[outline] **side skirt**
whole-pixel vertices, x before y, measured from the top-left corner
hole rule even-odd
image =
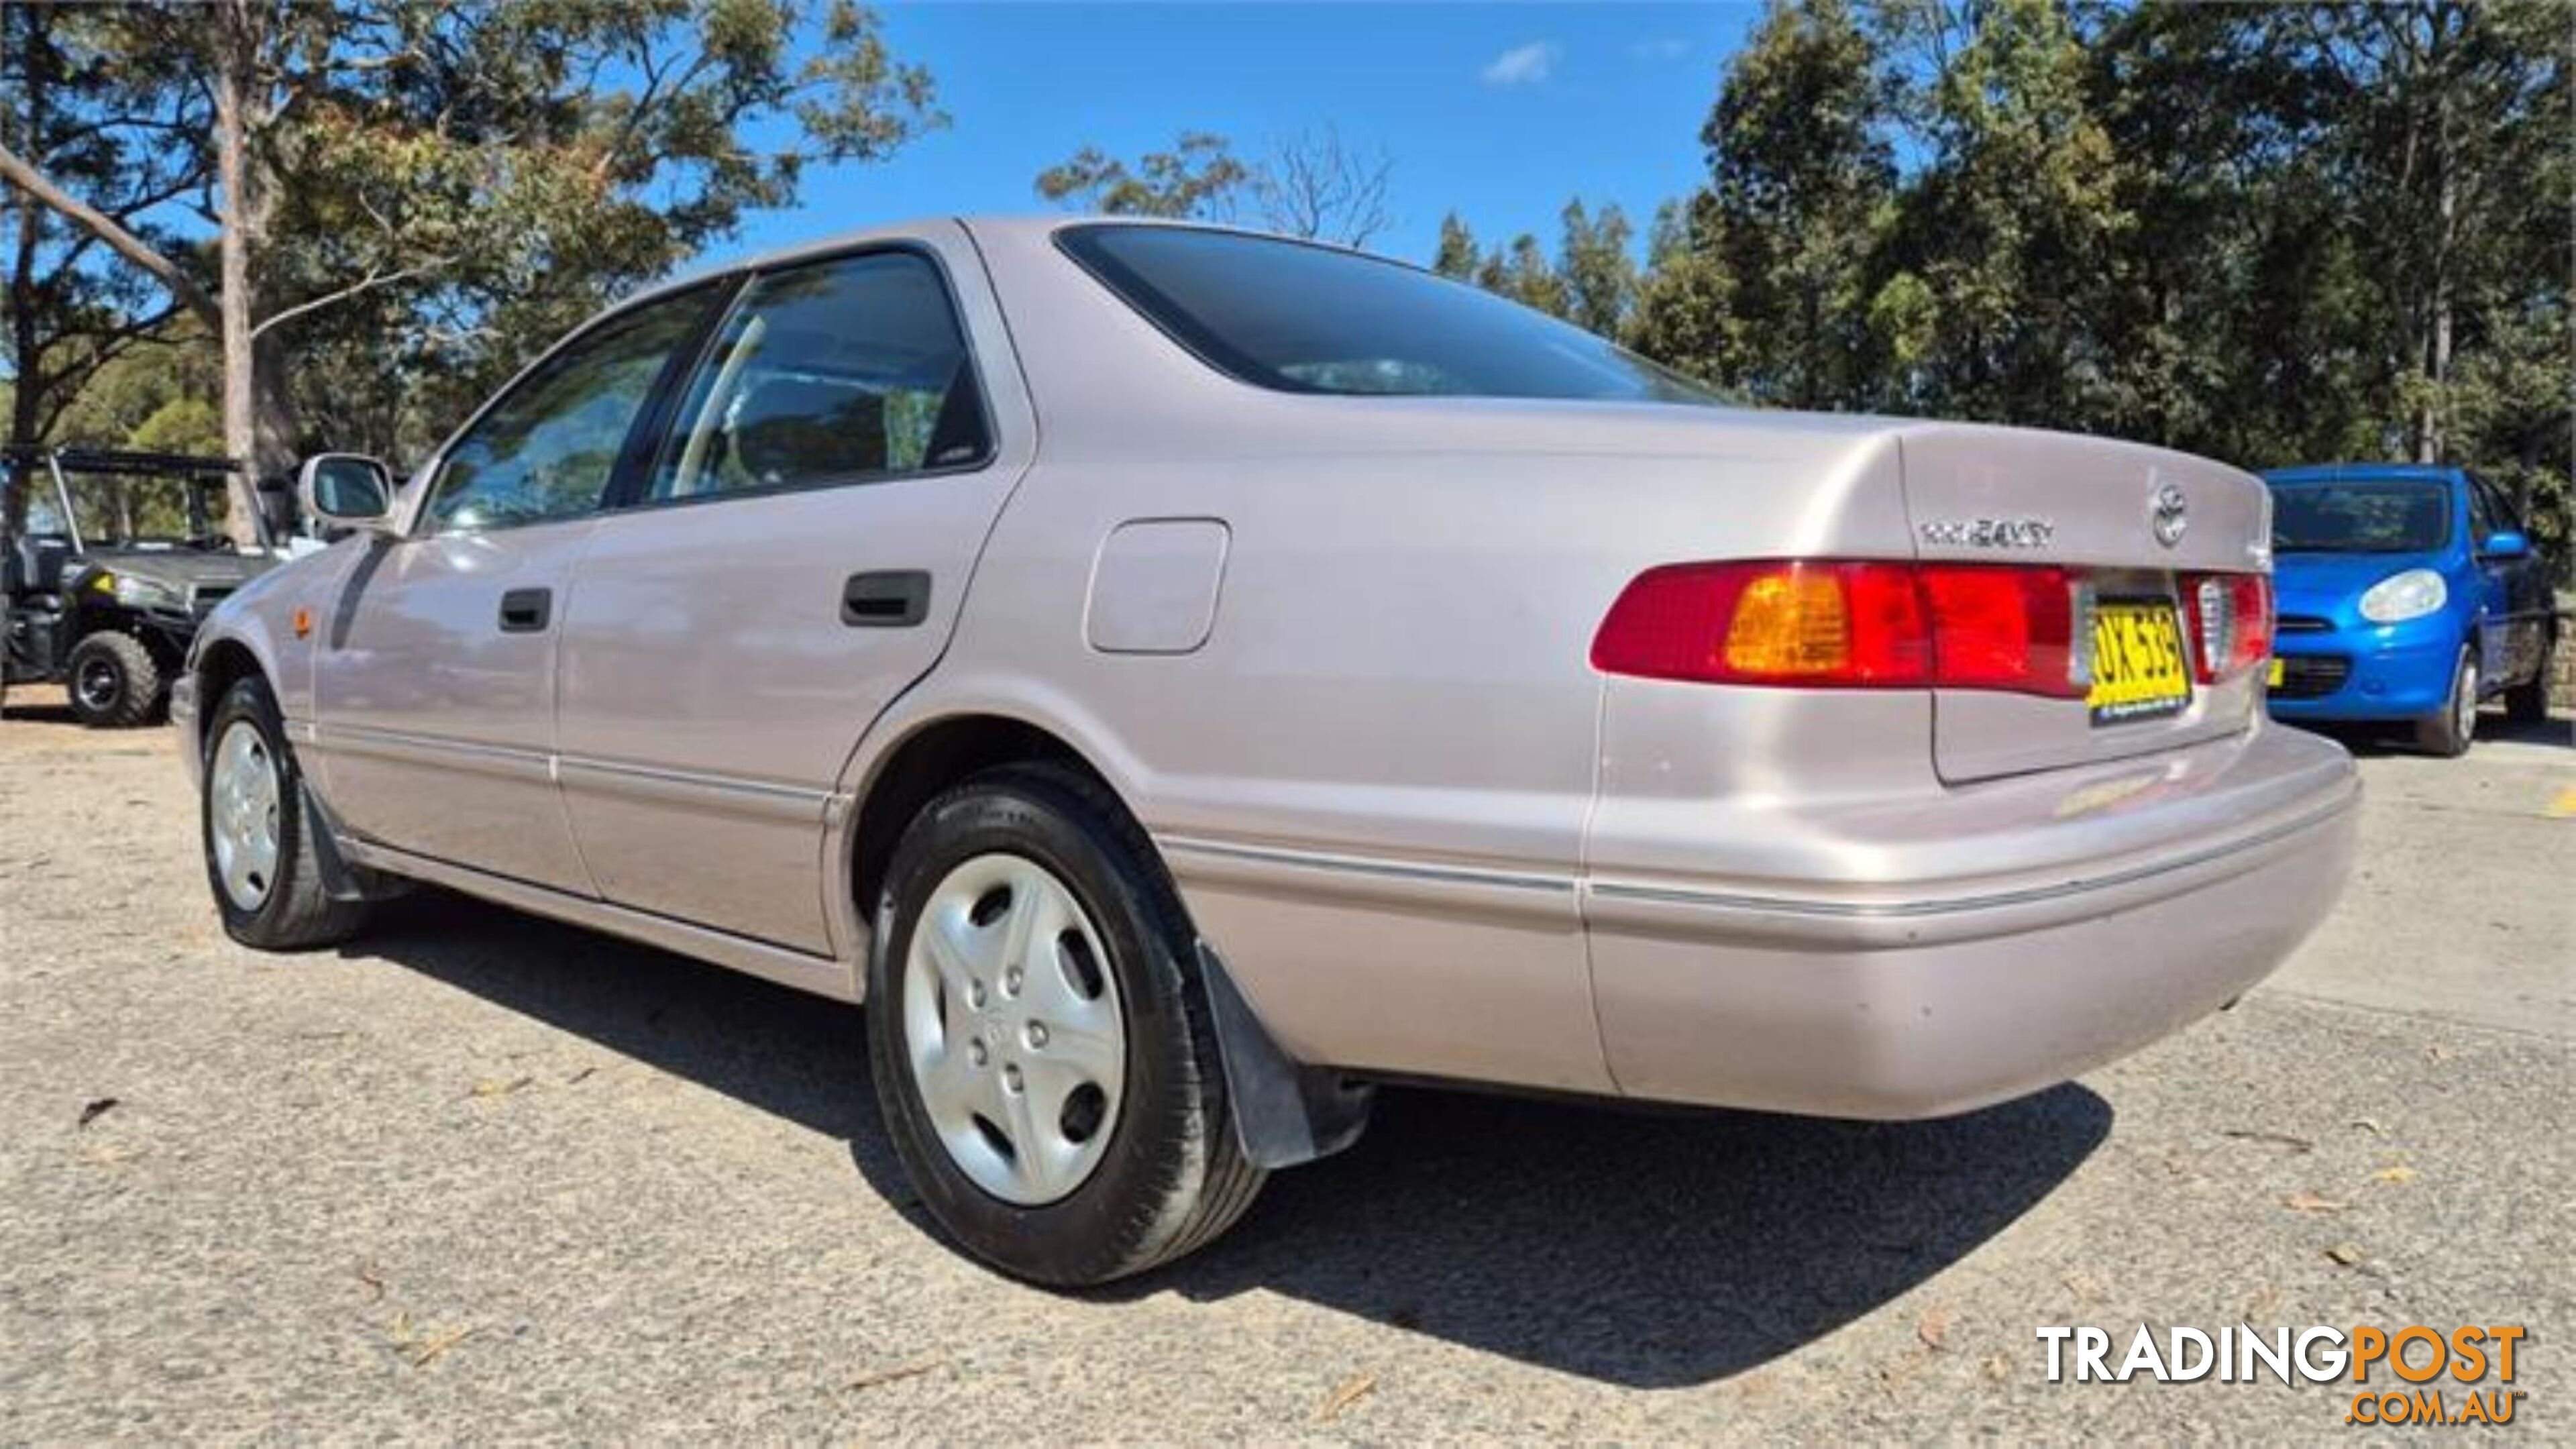
[[[336,844],[350,862],[401,877],[442,886],[505,906],[626,938],[838,1001],[856,1003],[862,995],[856,970],[848,964],[602,901],[563,894],[553,890],[371,842],[342,838]]]

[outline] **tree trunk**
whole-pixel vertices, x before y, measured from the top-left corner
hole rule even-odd
[[[16,223],[8,283],[10,342],[15,374],[7,442],[21,446],[37,444],[44,340],[38,334],[35,300],[40,232],[46,211],[31,193],[15,191],[12,200]],[[37,18],[32,10],[12,10],[8,18],[20,22],[23,32],[12,40],[20,45],[27,73],[23,114],[9,118],[9,139],[16,141],[43,135],[49,75],[38,69],[45,51],[37,42]],[[21,469],[0,466],[0,547],[12,543],[23,529],[28,505],[26,480]]]
[[[252,64],[257,52],[253,18],[245,0],[224,0],[219,16],[213,83],[217,130],[219,212],[220,336],[222,363],[222,421],[225,453],[241,468],[230,481],[226,531],[240,547],[256,543],[254,480],[260,465],[253,293],[250,279],[254,224],[264,208],[253,194],[248,139]]]

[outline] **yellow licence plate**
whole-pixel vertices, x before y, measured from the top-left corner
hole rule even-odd
[[[2276,656],[2269,661],[2267,680],[2268,687],[2277,689],[2282,686],[2285,680],[2285,664],[2283,659]]]
[[[2092,623],[2092,683],[2087,699],[2094,725],[2115,724],[2176,714],[2188,706],[2191,696],[2188,669],[2176,609],[2168,602],[2103,601],[2096,605]]]

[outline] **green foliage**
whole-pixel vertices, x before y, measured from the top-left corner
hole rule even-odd
[[[1706,129],[1708,184],[1658,213],[1625,340],[1651,357],[1765,400],[1822,408],[1915,411],[2137,437],[2259,468],[2293,462],[2394,457],[2461,461],[2525,497],[2543,547],[2567,557],[2571,468],[2570,353],[2576,34],[2557,0],[2400,0],[2382,5],[2089,5],[2063,0],[1774,0],[1724,74]],[[1521,273],[1488,257],[1479,275],[1499,290],[1526,291]]]
[[[166,323],[143,344],[122,352],[97,370],[62,415],[50,441],[65,445],[222,455],[220,412],[215,401],[220,383],[220,360],[211,338],[192,321]]]
[[[1478,246],[1471,231],[1463,220],[1453,211],[1444,216],[1437,251],[1433,260],[1433,270],[1444,276],[1463,281],[1472,281],[1481,258]]]
[[[1230,220],[1241,189],[1251,181],[1250,170],[1233,156],[1226,138],[1203,132],[1183,132],[1169,151],[1147,153],[1134,168],[1094,147],[1084,147],[1071,158],[1039,174],[1034,185],[1044,199],[1100,214]]]
[[[942,120],[927,73],[892,56],[873,12],[851,0],[533,0],[491,5],[395,0],[201,6],[171,2],[88,11],[67,36],[75,63],[113,81],[79,88],[77,123],[97,135],[190,157],[202,173],[213,139],[203,120],[173,132],[157,120],[229,63],[247,71],[249,167],[241,206],[259,345],[255,390],[294,444],[417,455],[535,351],[603,304],[733,234],[746,211],[791,206],[811,166],[878,159]],[[92,201],[93,180],[42,155],[37,168]],[[200,229],[160,240],[196,271]]]
[[[1637,268],[1631,252],[1632,227],[1617,204],[1606,204],[1596,216],[1588,216],[1580,200],[1570,201],[1562,213],[1563,232],[1556,267],[1562,286],[1565,318],[1601,336],[1615,339],[1622,335],[1638,286]]]

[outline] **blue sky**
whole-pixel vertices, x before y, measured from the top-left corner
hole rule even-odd
[[[1392,161],[1393,228],[1371,248],[1420,261],[1432,254],[1442,213],[1455,207],[1488,245],[1527,229],[1553,245],[1565,201],[1618,202],[1642,231],[1656,204],[1686,191],[1703,173],[1697,134],[1715,91],[1719,67],[1760,13],[1756,4],[1387,5],[910,3],[882,9],[890,47],[931,70],[952,124],[907,146],[890,162],[810,172],[799,208],[750,217],[740,239],[713,255],[730,257],[913,215],[1049,210],[1031,189],[1034,175],[1088,143],[1130,159],[1191,128],[1224,134],[1248,155],[1299,132],[1334,126],[1348,145],[1383,149]]]

